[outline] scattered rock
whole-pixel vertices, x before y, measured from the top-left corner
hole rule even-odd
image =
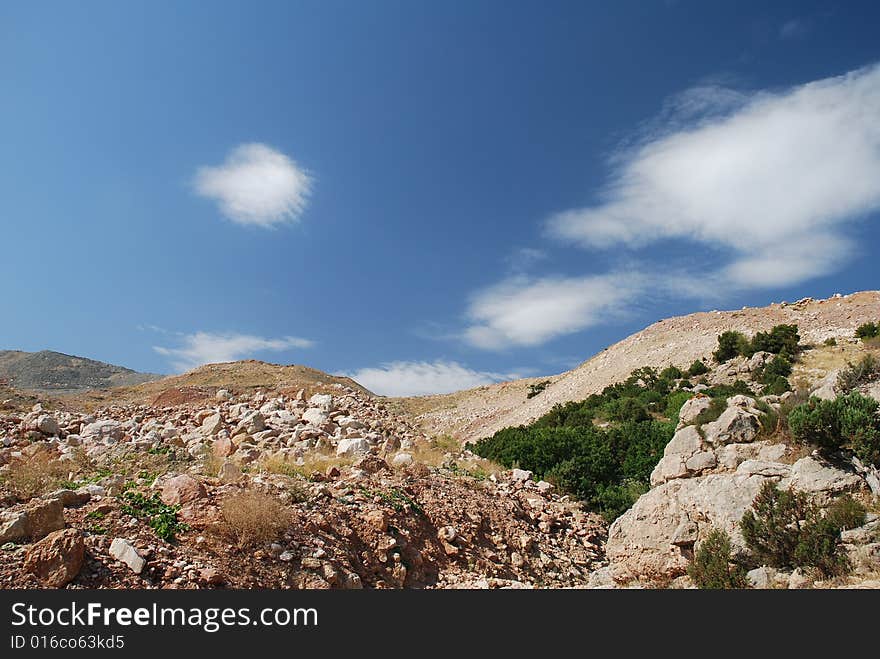
[[[79,573],[83,563],[85,554],[85,546],[82,534],[78,529],[71,528],[52,532],[29,548],[25,556],[24,565],[25,570],[34,574],[48,587],[59,588],[73,580]]]

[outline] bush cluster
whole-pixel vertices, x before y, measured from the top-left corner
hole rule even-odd
[[[474,452],[508,467],[524,468],[574,494],[610,519],[616,518],[648,489],[650,473],[656,465],[673,434],[680,408],[692,394],[679,388],[681,371],[673,367],[660,371],[646,367],[635,370],[624,382],[614,384],[582,401],[558,405],[531,425],[504,429],[470,446]]]
[[[801,567],[814,568],[822,575],[829,576],[845,573],[850,565],[840,547],[841,531],[864,525],[866,511],[864,507],[847,495],[837,500],[823,510],[810,501],[806,494],[791,490],[782,490],[767,480],[750,508],[743,516],[741,522],[742,536],[756,564],[785,569]]]
[[[723,363],[735,357],[740,356],[750,357],[760,351],[787,355],[789,359],[800,350],[799,344],[800,338],[797,324],[782,324],[773,327],[769,332],[757,332],[751,340],[739,331],[726,331],[718,336],[718,345],[713,355],[718,363]]]
[[[855,330],[855,338],[868,339],[880,337],[880,323],[869,322],[861,325]]]
[[[800,443],[817,446],[824,454],[829,455],[843,448],[850,449],[861,461],[880,467],[880,419],[877,401],[855,392],[839,396],[833,400],[822,400],[815,397],[792,410],[788,417],[788,425],[794,439]]]
[[[533,398],[541,393],[551,384],[551,380],[545,380],[538,383],[532,384],[529,385],[529,389],[527,394],[527,398],[529,399]]]
[[[839,373],[836,383],[838,389],[844,392],[848,392],[880,376],[880,363],[871,353],[863,356],[861,360],[854,364],[848,362],[847,367]]]

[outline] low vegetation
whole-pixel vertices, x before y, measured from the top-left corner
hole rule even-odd
[[[45,451],[38,451],[34,456],[15,458],[10,462],[8,470],[3,478],[3,484],[20,500],[25,501],[60,487],[67,474],[67,470],[63,463]]]
[[[843,392],[849,392],[858,387],[874,380],[880,377],[880,363],[873,354],[866,354],[855,364],[848,362],[846,368],[840,371],[836,383],[838,389]]]
[[[241,549],[248,547],[275,541],[290,524],[292,517],[291,510],[275,497],[258,490],[245,490],[225,496],[221,504],[220,513],[221,520],[217,529]]]
[[[746,511],[741,521],[741,531],[754,563],[784,569],[813,568],[823,576],[834,576],[846,573],[850,567],[840,545],[841,530],[859,527],[865,522],[865,508],[849,496],[842,497],[824,509],[815,505],[806,494],[790,490],[781,490],[769,481],[763,485],[750,510]]]
[[[122,512],[147,521],[158,537],[168,542],[174,542],[178,533],[188,531],[188,526],[178,521],[177,516],[178,507],[164,504],[156,493],[149,498],[133,490],[126,490],[122,495],[122,500],[126,503],[121,507]]]
[[[551,384],[551,380],[545,380],[538,383],[530,384],[529,386],[529,390],[527,394],[527,398],[529,399],[533,398],[541,393]]]
[[[869,322],[859,326],[856,330],[854,336],[863,340],[871,339],[880,337],[880,323]]]
[[[799,443],[817,446],[827,457],[843,449],[849,450],[863,462],[880,466],[880,416],[878,416],[878,402],[857,392],[842,395],[833,400],[823,400],[814,397],[791,411],[787,421],[793,438]]]
[[[688,574],[695,584],[702,589],[746,589],[749,585],[745,568],[733,559],[732,554],[730,537],[723,530],[713,529],[701,544],[688,568]]]
[[[782,324],[773,327],[769,332],[758,332],[750,339],[740,332],[734,330],[724,332],[718,336],[718,345],[713,355],[717,362],[723,363],[738,356],[751,357],[758,352],[767,352],[779,355],[785,355],[789,360],[800,351],[800,338],[797,324]]]
[[[614,519],[631,506],[648,488],[650,474],[672,436],[681,406],[693,393],[681,390],[683,372],[673,367],[658,372],[651,367],[636,369],[625,382],[612,385],[582,401],[558,405],[531,425],[504,429],[472,445],[472,450],[479,455],[509,468],[518,467],[533,471],[536,475],[577,496],[610,519]]]

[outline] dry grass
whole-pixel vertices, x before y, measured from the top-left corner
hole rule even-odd
[[[68,474],[66,465],[46,451],[39,451],[34,456],[17,458],[10,462],[8,471],[4,478],[5,484],[18,499],[26,501],[56,489]]]
[[[302,464],[294,464],[294,469],[296,473],[310,480],[315,473],[324,473],[332,467],[338,467],[349,466],[355,462],[357,458],[349,457],[338,457],[333,453],[323,453],[315,451],[311,451],[304,456],[302,460]]]
[[[221,521],[218,526],[219,532],[242,549],[247,547],[273,542],[292,522],[293,517],[291,509],[283,504],[278,498],[257,490],[244,490],[226,496],[221,503],[220,511]]]

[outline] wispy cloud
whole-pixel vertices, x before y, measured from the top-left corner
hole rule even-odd
[[[523,276],[511,277],[489,288],[478,292],[472,297],[467,313],[470,323],[463,334],[466,342],[478,348],[495,350],[513,346],[535,346],[562,335],[580,331],[620,313],[627,299],[639,292],[644,284],[643,277],[634,273],[614,273],[576,278],[552,277],[534,279]]]
[[[390,396],[411,396],[447,393],[489,384],[518,377],[518,373],[499,373],[473,370],[454,361],[437,360],[433,362],[415,361],[399,361],[383,364],[378,367],[365,368],[345,374],[375,393]]]
[[[793,18],[783,23],[780,28],[779,37],[785,40],[801,39],[806,38],[810,34],[812,27],[812,21],[806,18]]]
[[[880,66],[874,65],[843,75],[776,92],[746,92],[715,84],[704,84],[669,98],[656,118],[635,129],[632,139],[608,159],[609,178],[595,205],[558,212],[544,223],[546,236],[602,255],[612,263],[608,273],[577,277],[510,276],[472,296],[467,309],[467,326],[461,336],[471,346],[486,349],[537,345],[616,318],[653,295],[716,300],[743,290],[793,285],[840,269],[858,250],[850,231],[880,204]],[[662,258],[670,240],[698,251],[703,257],[697,262],[675,264]]]
[[[839,77],[818,81],[778,93],[753,93],[746,102],[733,104],[725,97],[725,110],[670,132],[661,132],[617,158],[611,179],[602,192],[600,204],[558,213],[546,223],[550,236],[591,249],[606,249],[619,246],[638,248],[669,238],[702,244],[726,260],[716,273],[731,287],[768,287],[793,284],[838,269],[854,251],[846,232],[850,224],[880,207],[880,83],[880,67],[873,66]]]
[[[266,227],[297,220],[305,208],[313,186],[313,178],[288,156],[260,142],[241,145],[232,150],[223,165],[202,167],[197,172],[194,183],[197,193],[218,203],[221,212],[229,219],[239,224]]]
[[[310,347],[315,344],[311,340],[290,336],[275,338],[267,338],[251,335],[235,333],[216,333],[199,331],[195,333],[182,335],[179,346],[173,347],[154,346],[155,352],[170,358],[172,367],[179,371],[185,371],[204,364],[234,361],[265,352],[279,352],[296,348],[301,349]]]

